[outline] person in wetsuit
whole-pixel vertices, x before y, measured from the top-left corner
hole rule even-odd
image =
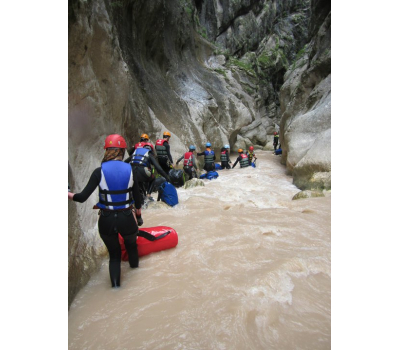
[[[154,189],[154,182],[155,180],[154,169],[156,169],[158,173],[168,181],[171,182],[169,175],[166,173],[164,171],[158,163],[154,156],[154,148],[152,144],[148,142],[141,142],[135,145],[136,148],[132,155],[128,157],[125,161],[127,163],[131,163],[133,171],[137,178],[142,194],[142,205],[146,196],[150,200],[155,200],[150,196]]]
[[[194,177],[198,178],[197,171],[198,169],[194,155],[194,153],[196,149],[194,145],[190,145],[189,147],[189,151],[187,152],[181,157],[177,160],[176,165],[183,159],[184,159],[183,168],[185,172],[189,177],[189,180],[193,178]]]
[[[275,130],[274,135],[273,145],[274,147],[274,151],[276,151],[278,144],[279,140],[279,136],[277,132]]]
[[[204,161],[205,163],[203,168],[206,172],[213,171],[215,168],[215,164],[214,162],[216,158],[215,155],[214,151],[211,149],[211,145],[212,146],[210,142],[207,142],[206,145],[206,150],[202,152],[197,154],[197,157],[202,156],[204,156]]]
[[[239,149],[238,151],[239,155],[234,164],[233,165],[232,169],[235,167],[238,162],[240,162],[240,168],[244,168],[250,166],[249,159],[246,153],[244,153],[243,149]]]
[[[252,146],[250,146],[249,149],[248,153],[247,151],[246,153],[248,157],[249,161],[250,164],[257,159],[257,158],[254,152],[254,147]]]
[[[121,263],[121,247],[119,242],[118,233],[123,237],[125,246],[128,254],[130,268],[136,268],[139,264],[139,259],[136,241],[139,226],[143,225],[143,220],[141,217],[141,200],[138,182],[133,173],[131,166],[123,161],[124,154],[127,146],[123,137],[117,134],[112,134],[106,138],[104,147],[105,153],[100,167],[96,168],[93,172],[85,188],[79,193],[68,192],[68,199],[81,203],[85,202],[94,191],[99,187],[99,200],[93,209],[100,209],[99,214],[98,227],[100,236],[107,248],[109,255],[109,271],[112,287],[120,287]],[[135,206],[135,216],[132,210]]]
[[[163,139],[160,139],[156,141],[155,149],[157,153],[157,159],[162,169],[168,174],[171,168],[173,168],[173,160],[171,155],[170,150],[169,140],[171,136],[170,132],[166,131],[163,134]]]
[[[220,156],[221,166],[222,169],[231,169],[230,162],[231,164],[231,161],[229,155],[229,150],[230,146],[227,144],[228,145],[223,145],[225,146],[221,148]]]
[[[139,142],[134,145],[134,146],[127,150],[129,156],[131,156],[136,149],[137,148],[143,147],[143,143],[149,143],[151,144],[149,140],[149,136],[146,134],[142,134]]]

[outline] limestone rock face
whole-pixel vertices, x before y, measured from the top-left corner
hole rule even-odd
[[[292,69],[285,74],[285,82],[281,89],[280,96],[282,110],[280,139],[282,147],[282,162],[293,175],[293,183],[301,189],[331,189],[331,54],[330,46],[331,38],[331,24],[330,3],[324,7],[325,18],[313,16],[324,22],[319,26],[312,22],[310,27],[319,29],[305,48],[302,56],[293,65]],[[322,7],[323,2],[313,1],[314,7],[319,3]]]

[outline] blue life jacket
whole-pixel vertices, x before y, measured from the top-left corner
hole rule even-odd
[[[97,205],[99,208],[112,210],[127,208],[134,203],[132,194],[134,182],[131,165],[122,161],[111,160],[101,164],[101,179],[99,185],[99,201]]]
[[[161,200],[167,204],[173,207],[179,203],[177,191],[174,185],[166,181],[167,182],[162,183],[159,189],[160,197]]]
[[[146,167],[151,168],[151,165],[149,159],[149,149],[145,148],[137,148],[134,152],[132,156],[132,161],[130,162],[136,165],[141,165]]]

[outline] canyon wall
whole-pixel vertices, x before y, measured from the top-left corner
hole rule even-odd
[[[233,151],[253,145],[258,149],[272,150],[273,132],[280,130],[284,152],[282,159],[287,165],[299,187],[308,187],[311,172],[316,172],[328,189],[327,179],[323,176],[329,160],[315,151],[323,147],[330,152],[330,131],[328,140],[326,125],[330,123],[330,75],[323,78],[327,52],[322,46],[328,42],[326,15],[320,15],[324,6],[308,1],[196,0],[69,0],[69,56],[68,67],[69,109],[68,152],[69,180],[73,192],[80,192],[86,184],[92,171],[101,164],[105,136],[112,133],[122,134],[130,147],[138,141],[142,133],[148,134],[153,144],[167,129],[172,135],[170,142],[174,161],[185,152],[189,144],[194,144],[201,151],[208,140],[216,150],[228,142]],[[98,267],[98,261],[106,252],[97,232],[97,212],[92,209],[97,200],[94,193],[85,204],[69,203],[69,303]],[[306,150],[301,147],[304,138],[314,145]],[[304,72],[311,69],[311,65],[315,68],[310,73],[313,77],[308,80]],[[292,92],[295,86],[305,83],[294,96]],[[329,114],[325,101],[329,84]],[[329,34],[329,74],[330,70],[330,38]],[[315,126],[315,120],[320,120],[320,127]]]

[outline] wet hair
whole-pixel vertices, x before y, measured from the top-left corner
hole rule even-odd
[[[125,153],[125,149],[121,148],[107,148],[104,155],[102,162],[102,163],[111,160],[121,160],[122,162]]]

